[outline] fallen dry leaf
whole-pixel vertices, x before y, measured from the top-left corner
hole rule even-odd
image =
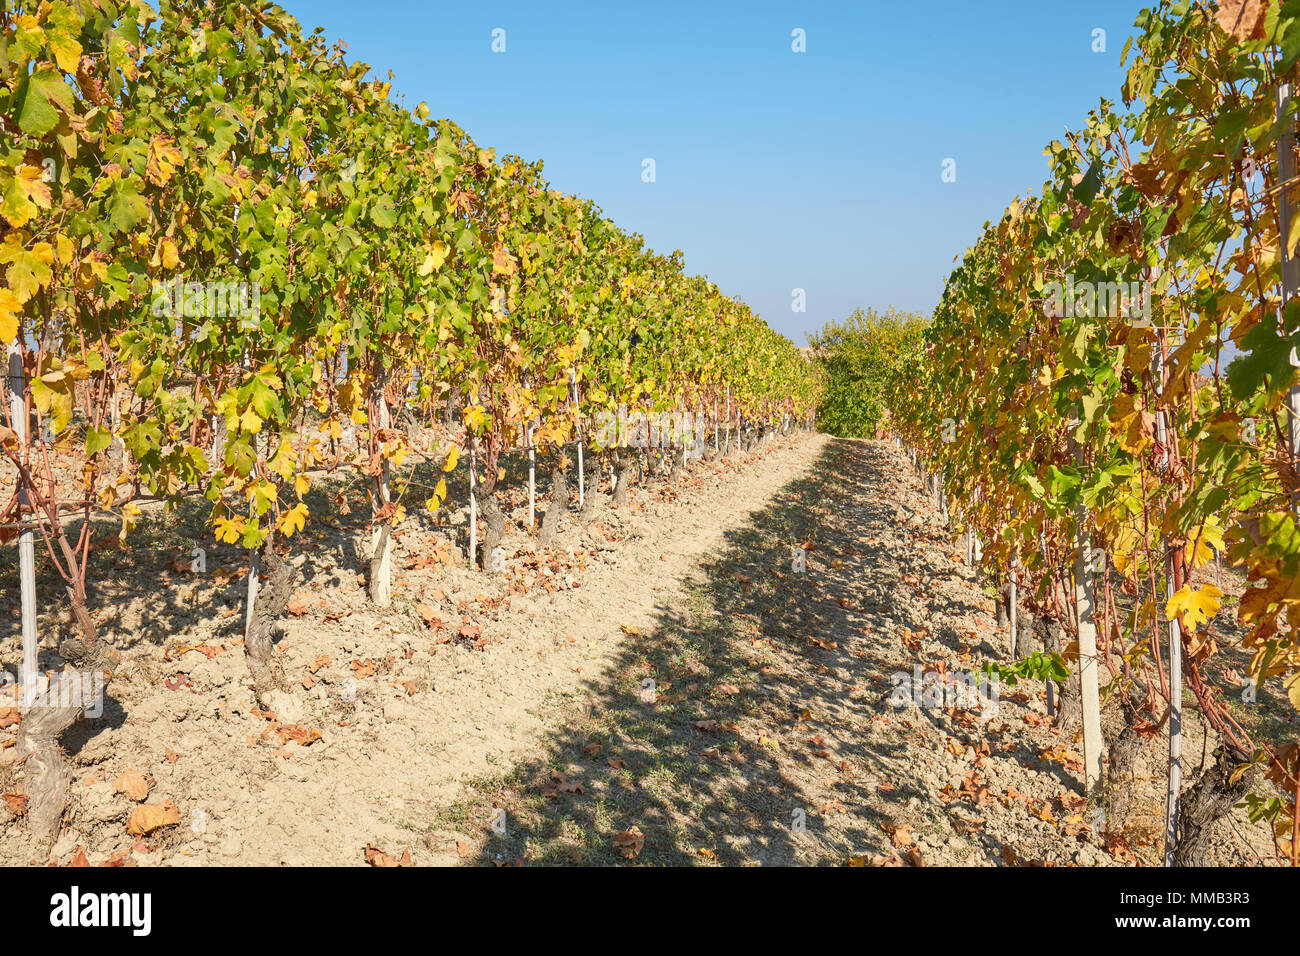
[[[280,725],[273,730],[279,738],[281,745],[283,745],[291,740],[301,746],[305,747],[323,738],[320,729],[309,729],[300,725]]]
[[[142,804],[133,809],[128,819],[127,828],[128,833],[138,836],[147,835],[163,827],[179,824],[180,820],[179,810],[169,798],[161,804]]]
[[[438,615],[435,608],[424,602],[417,602],[412,606],[426,627],[432,628],[436,625],[441,626],[441,619]]]
[[[912,845],[916,842],[913,830],[910,826],[903,825],[894,828],[890,834],[891,841],[894,847],[901,848]]]
[[[365,859],[368,864],[375,867],[399,867],[412,865],[409,848],[404,851],[402,857],[397,858],[367,843],[364,852]]]
[[[143,801],[148,797],[149,788],[147,780],[143,774],[134,770],[128,770],[119,775],[114,785],[117,792],[125,795],[130,799],[138,803]]]
[[[89,867],[90,863],[86,855],[84,846],[78,845],[77,851],[65,866],[70,867]]]
[[[635,859],[640,853],[644,846],[644,836],[638,827],[634,825],[629,829],[618,833],[614,839],[614,844],[621,852],[624,858]]]

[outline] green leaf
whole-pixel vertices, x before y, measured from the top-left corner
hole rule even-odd
[[[59,109],[72,114],[74,103],[73,93],[57,70],[46,67],[35,71],[21,83],[16,103],[19,127],[23,132],[36,137],[43,137],[59,123]]]
[[[392,205],[386,202],[379,202],[370,208],[370,217],[372,222],[379,228],[390,228],[395,224],[397,216],[396,211]]]
[[[86,443],[87,455],[93,455],[108,448],[111,444],[112,440],[112,431],[93,428],[87,430]]]
[[[148,215],[148,204],[140,193],[141,185],[136,179],[118,181],[112,188],[109,203],[109,215],[116,232],[128,232]]]
[[[6,246],[5,252],[10,265],[8,273],[8,284],[20,302],[24,302],[50,281],[51,275],[52,250],[48,243],[42,243],[30,250],[10,245]]]

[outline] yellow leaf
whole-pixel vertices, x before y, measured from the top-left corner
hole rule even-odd
[[[1188,541],[1184,549],[1185,559],[1191,568],[1203,567],[1213,560],[1215,552],[1222,553],[1226,550],[1223,533],[1216,516],[1211,515],[1206,518],[1204,526],[1201,530],[1199,537]]]
[[[165,237],[161,239],[159,248],[160,258],[163,267],[168,270],[174,270],[180,262],[176,243],[171,237]]]
[[[1219,588],[1213,585],[1207,585],[1194,591],[1185,584],[1168,602],[1166,609],[1167,620],[1173,620],[1181,614],[1184,622],[1194,630],[1205,623],[1217,613],[1223,593]]]
[[[300,498],[307,493],[310,487],[310,482],[305,474],[298,474],[295,479],[295,492]]]
[[[60,69],[69,74],[77,74],[79,58],[82,52],[82,46],[67,30],[61,29],[47,31],[47,42],[56,62]]]
[[[16,295],[8,288],[0,287],[0,341],[7,344],[13,341],[18,331],[21,306]]]
[[[448,245],[439,239],[431,245],[422,264],[418,270],[421,277],[428,275],[442,266],[446,260],[448,253]]]
[[[182,161],[182,155],[171,137],[159,134],[154,136],[150,143],[146,166],[146,177],[155,185],[164,186]]]
[[[136,520],[142,513],[138,507],[131,503],[127,503],[123,507],[122,513],[123,523],[119,533],[119,538],[124,541],[126,537],[135,527]]]
[[[300,531],[304,526],[308,511],[307,507],[304,503],[300,502],[281,516],[277,525],[286,537],[291,537],[296,531]]]
[[[4,218],[15,228],[22,228],[35,216],[38,208],[51,209],[51,190],[44,180],[41,168],[24,164],[14,171],[14,177],[5,191],[0,204],[4,211]]]
[[[229,544],[233,544],[239,541],[242,537],[245,525],[245,519],[241,516],[237,515],[232,518],[223,516],[218,518],[215,522],[215,531],[220,541]]]
[[[1300,671],[1292,671],[1283,677],[1282,683],[1286,691],[1291,702],[1296,709],[1300,711]]]
[[[75,253],[76,247],[72,240],[66,236],[59,234],[55,238],[56,253],[58,260],[62,265],[66,266],[70,264]]]
[[[262,425],[262,420],[250,406],[244,412],[239,421],[242,429],[248,432],[255,433],[260,432]]]
[[[450,472],[454,470],[459,460],[460,454],[459,446],[453,445],[448,449],[443,468],[443,472]]]
[[[426,502],[426,507],[431,511],[436,511],[442,504],[445,501],[447,492],[445,480],[440,480],[434,490],[433,494]]]

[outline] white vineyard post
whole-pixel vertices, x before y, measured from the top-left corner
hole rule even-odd
[[[681,466],[685,468],[687,461],[686,457],[687,453],[686,426],[687,413],[683,412],[681,416],[681,424],[678,429],[678,438],[682,441],[681,458]]]
[[[34,563],[34,531],[28,527],[20,533],[18,541],[20,576],[22,651],[22,669],[21,680],[27,699],[36,692],[37,660],[36,597]],[[12,426],[21,447],[27,444],[28,420],[25,396],[26,389],[21,350],[16,338],[8,347],[10,405]],[[19,484],[20,521],[30,504],[27,490]]]
[[[1013,661],[1016,657],[1017,627],[1017,605],[1018,601],[1016,569],[1018,562],[1018,556],[1013,554],[1010,566],[1008,597],[1009,636],[1010,644],[1010,657]]]
[[[719,430],[718,411],[715,391],[713,402],[713,413],[715,440],[715,452],[720,452],[719,439]]]
[[[1090,796],[1101,779],[1101,735],[1099,709],[1099,679],[1096,653],[1096,630],[1094,620],[1094,588],[1089,562],[1090,542],[1085,522],[1086,506],[1080,506],[1079,513],[1078,549],[1075,562],[1076,594],[1078,613],[1080,691],[1082,700],[1084,751],[1085,791]]]
[[[125,462],[125,445],[124,440],[121,436],[121,414],[119,400],[116,387],[116,381],[111,394],[110,408],[112,436],[111,441],[121,462]]]
[[[477,545],[477,528],[476,473],[476,446],[471,438],[469,479],[470,493],[470,513],[469,517],[470,529],[470,550],[468,566],[472,569],[476,567]]]
[[[261,559],[260,550],[252,547],[249,551],[249,568],[247,580],[247,595],[245,621],[245,635],[246,639],[251,626],[255,605],[260,586],[260,575]],[[257,451],[257,436],[253,435],[251,439],[252,449],[255,458]],[[250,503],[249,516],[255,515],[255,508]]]
[[[209,454],[209,461],[214,467],[218,465],[221,459],[218,448],[217,414],[210,415],[210,427],[212,435],[212,445]],[[117,400],[114,398],[114,405]]]
[[[1018,550],[1013,550],[1009,565],[1008,602],[1008,620],[1010,647],[1010,659],[1016,660],[1017,626],[1017,605],[1018,601],[1016,572],[1019,561]],[[1014,507],[1011,511],[1012,519],[1017,515]]]
[[[530,419],[526,424],[525,430],[528,453],[529,471],[529,527],[535,527],[535,445],[533,439],[534,424]],[[525,375],[525,388],[529,387],[529,380]]]
[[[582,431],[581,426],[581,416],[576,375],[576,369],[571,368],[571,382],[575,416],[577,420],[575,428],[577,440],[579,500],[579,508],[583,507],[585,503],[585,486]]]
[[[1096,643],[1095,598],[1090,558],[1091,554],[1087,506],[1081,500],[1076,510],[1076,549],[1074,573],[1075,597],[1078,616],[1078,661],[1083,722],[1083,733],[1085,796],[1091,797],[1101,779],[1102,739],[1100,723],[1099,680]],[[1084,447],[1075,441],[1076,462],[1082,467],[1085,462]]]
[[[382,607],[391,606],[391,556],[392,550],[391,523],[391,519],[377,525],[372,536],[372,579],[370,583],[372,601]],[[382,369],[375,384],[378,391],[378,428],[381,433],[391,427],[391,417],[386,397],[387,371]],[[379,508],[384,508],[390,500],[389,484],[390,470],[388,459],[382,459],[376,499]]]
[[[247,595],[245,621],[245,636],[247,637],[252,621],[256,601],[260,586],[260,574],[261,556],[260,551],[255,548],[249,550],[249,568],[247,582]]]
[[[1181,792],[1182,712],[1182,694],[1183,676],[1181,628],[1177,617],[1167,622],[1168,665],[1169,671],[1169,751],[1166,798],[1165,843],[1165,866],[1172,866],[1177,842],[1177,824]],[[1175,558],[1168,539],[1164,538],[1161,543],[1165,551],[1165,598],[1170,601],[1174,597]],[[1157,396],[1163,396],[1164,374],[1164,336],[1154,350],[1154,383]],[[1168,450],[1168,420],[1166,411],[1160,408],[1156,415],[1156,441]],[[1162,473],[1168,470],[1168,458],[1159,467]],[[1154,269],[1151,278],[1156,279]],[[1279,140],[1279,151],[1283,144]]]
[[[731,421],[730,400],[729,385],[726,388],[726,400],[725,421],[724,440],[728,447],[728,452],[723,454],[730,454],[730,439]]]

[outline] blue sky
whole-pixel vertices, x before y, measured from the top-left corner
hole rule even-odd
[[[559,189],[591,198],[625,231],[642,233],[657,251],[684,250],[688,272],[709,275],[726,293],[742,297],[773,327],[802,345],[808,332],[861,306],[931,310],[955,259],[1015,195],[1038,189],[1048,174],[1042,146],[1078,124],[1103,96],[1117,101],[1123,76],[1119,57],[1141,3],[1116,0],[1009,2],[676,2],[425,3],[412,0],[281,0],[304,24],[346,41],[352,58],[395,73],[395,90],[462,125],[482,145],[544,161],[546,177]],[[956,182],[943,183],[940,168],[947,157],[956,160]],[[792,30],[805,30],[806,53],[792,52]],[[806,290],[806,312],[791,310],[795,288]],[[505,53],[491,51],[495,28],[505,30]],[[1106,30],[1106,52],[1092,52],[1096,28]],[[656,182],[642,182],[645,158],[655,160]]]

